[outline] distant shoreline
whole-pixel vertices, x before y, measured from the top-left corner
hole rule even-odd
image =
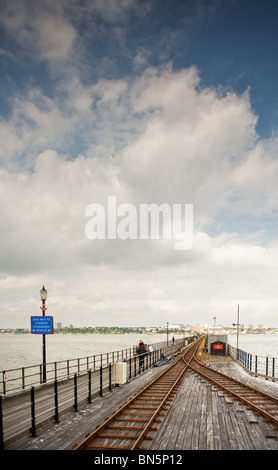
[[[130,331],[126,328],[112,329],[108,327],[105,329],[101,328],[99,329],[85,328],[63,329],[53,329],[55,334],[93,334],[91,335],[97,334],[106,335],[108,334],[113,335],[117,335],[121,334],[128,335],[134,334],[136,335],[140,334],[145,335],[155,335],[159,334],[163,335],[167,334],[167,333],[167,329],[154,330],[150,331],[143,328],[133,329],[135,330]],[[31,334],[31,329],[12,329],[5,331],[0,331],[0,334]],[[174,329],[169,329],[168,334],[172,334],[185,335],[195,334],[195,331],[189,331]]]
[[[167,328],[163,329],[157,329],[154,327],[150,329],[146,329],[145,327],[114,327],[100,327],[96,328],[90,327],[86,327],[82,328],[73,328],[53,329],[53,333],[58,334],[67,335],[72,334],[93,335],[97,334],[102,335],[133,335],[131,334],[140,335],[163,335],[167,334]],[[176,329],[168,328],[168,335],[184,335],[186,336],[198,333],[202,334],[206,333],[211,334],[225,334],[233,336],[237,334],[236,330],[224,330],[221,332],[203,331],[195,330],[193,326],[191,329]],[[272,329],[244,331],[239,331],[239,336],[260,335],[278,335],[278,328]],[[16,328],[14,329],[0,329],[0,335],[8,334],[19,335],[31,334],[31,329]]]

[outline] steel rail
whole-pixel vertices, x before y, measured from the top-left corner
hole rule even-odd
[[[191,362],[189,366],[190,369],[217,387],[221,389],[232,397],[244,403],[247,407],[264,416],[264,418],[270,421],[278,427],[278,419],[274,415],[278,414],[278,400],[270,395],[237,380],[212,368],[205,364],[200,362],[196,357]],[[267,411],[262,407],[266,405],[275,410],[273,411],[269,410]],[[256,401],[263,401],[260,406]]]
[[[197,350],[203,338],[200,338],[189,346],[183,354],[175,358],[172,364],[171,364],[149,384],[117,410],[92,432],[88,434],[84,440],[79,444],[75,444],[74,450],[113,449],[127,449],[129,450],[142,449],[140,446],[144,440],[153,439],[148,433],[157,429],[152,426],[157,421],[159,416],[172,398],[188,369],[189,364]],[[107,429],[119,430],[117,431],[135,430],[139,433],[135,435],[129,434],[108,434]],[[129,426],[121,425],[116,427],[114,424],[115,420],[124,422],[128,421],[135,424],[139,419],[142,424],[140,428],[134,424]],[[121,445],[113,445],[115,439],[120,439],[123,441],[130,440],[134,442],[127,446]],[[94,443],[96,439],[112,439],[113,443],[109,445],[103,445],[99,443]],[[144,395],[148,405],[144,405],[143,401]],[[153,407],[149,405],[151,399],[153,403]],[[158,398],[158,392],[160,392],[160,398]],[[129,411],[133,409],[137,411]]]

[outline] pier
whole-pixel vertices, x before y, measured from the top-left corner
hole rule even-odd
[[[153,434],[148,446],[150,450],[278,450],[278,434],[277,427],[262,416],[207,381],[192,370],[188,370],[173,400],[168,405],[156,430]],[[10,441],[5,444],[5,449],[30,450],[72,450],[76,444],[80,443],[86,435],[98,426],[127,400],[136,394],[161,373],[162,369],[171,367],[170,363],[158,367],[153,365],[143,372],[110,390],[106,387],[102,394],[98,393],[89,401],[86,393],[83,402],[79,402],[76,408],[66,414],[51,422],[32,433]],[[202,348],[198,350],[198,357],[201,363],[209,364],[212,368],[268,394],[278,400],[278,383],[273,380],[267,380],[263,377],[251,375],[246,368],[228,354],[222,355],[211,355]],[[178,356],[178,347],[174,354]]]

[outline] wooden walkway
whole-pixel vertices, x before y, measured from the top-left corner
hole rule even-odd
[[[149,445],[149,450],[278,450],[278,432],[260,416],[256,415],[244,406],[232,400],[190,371],[184,380],[183,384]],[[10,447],[10,449],[33,450],[71,450],[74,444],[84,439],[86,432],[90,432],[107,416],[122,405],[124,400],[133,395],[157,374],[161,372],[161,368],[153,368],[147,372],[129,383],[121,386],[106,394],[93,400],[91,404],[86,404],[76,413],[72,412],[63,417],[59,424],[52,424],[38,433],[37,437],[28,437]],[[226,358],[212,358],[208,356],[202,360],[210,360],[213,367],[269,393],[278,398],[278,383],[250,376],[239,364]]]
[[[234,401],[215,388],[209,385],[198,376],[190,372],[187,376],[180,391],[153,440],[150,449],[173,450],[278,450],[278,431],[275,431],[271,425],[263,421],[263,419],[249,410],[244,406]],[[237,364],[233,364],[233,373],[241,367]]]

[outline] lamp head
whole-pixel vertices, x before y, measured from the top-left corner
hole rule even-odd
[[[41,300],[44,301],[47,299],[47,289],[46,291],[45,286],[43,286],[43,287],[40,291]]]

